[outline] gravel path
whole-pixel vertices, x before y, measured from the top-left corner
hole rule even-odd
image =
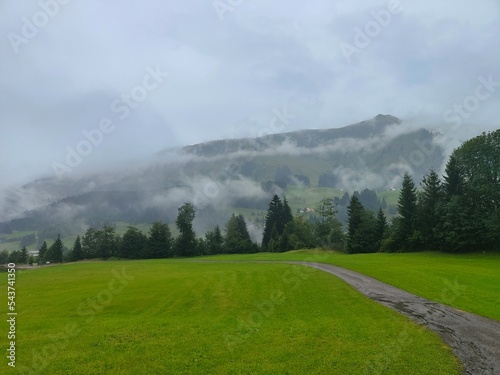
[[[359,273],[335,266],[321,263],[303,262],[285,262],[292,264],[298,264],[316,268],[334,275],[340,278],[368,297],[406,316],[438,333],[451,348],[463,364],[463,374],[484,375],[500,375],[500,322],[455,309],[412,294]]]

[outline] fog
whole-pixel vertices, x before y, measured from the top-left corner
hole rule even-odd
[[[263,199],[261,187],[239,175],[223,184],[213,176],[182,174],[182,169],[194,156],[158,152],[217,139],[256,137],[299,130],[337,128],[375,117],[377,113],[391,114],[403,120],[405,127],[388,127],[384,134],[365,140],[343,139],[325,146],[323,152],[379,149],[403,132],[422,127],[439,133],[439,145],[447,156],[460,142],[484,131],[497,129],[500,98],[500,23],[500,4],[495,0],[484,0],[480,6],[464,1],[374,1],[367,5],[346,1],[303,3],[253,1],[225,2],[226,8],[214,6],[217,2],[151,0],[144,4],[128,1],[107,1],[63,2],[44,0],[37,2],[0,2],[0,51],[0,214],[3,219],[14,218],[26,210],[49,204],[68,195],[74,196],[109,187],[127,189],[130,173],[138,180],[143,170],[162,169],[165,164],[174,165],[181,185],[140,203],[149,206],[199,198],[197,204],[219,206],[239,195],[249,199]],[[367,171],[362,177],[347,168],[334,169],[345,185],[357,189],[380,184],[381,177]],[[304,155],[315,151],[284,141],[279,147],[262,151],[266,155]],[[251,157],[253,152],[240,150],[229,157]],[[387,168],[408,168],[403,163]],[[48,178],[42,183],[31,183],[40,178]]]

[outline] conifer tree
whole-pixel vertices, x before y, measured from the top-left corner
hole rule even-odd
[[[358,232],[362,224],[363,217],[364,213],[364,209],[357,195],[353,195],[347,208],[348,218],[347,245],[346,249],[348,253],[356,253],[361,252],[359,240],[358,236]]]
[[[224,239],[219,226],[217,224],[213,230],[209,231],[205,234],[204,248],[205,248],[204,255],[212,255],[221,253],[225,252]]]
[[[388,225],[386,216],[383,211],[381,207],[377,213],[377,219],[376,223],[375,232],[377,243],[377,251],[381,250],[382,241],[383,241],[387,234],[388,229]]]
[[[39,263],[45,263],[48,250],[48,246],[46,242],[45,240],[39,250],[39,256],[38,254]]]
[[[168,225],[159,221],[155,221],[150,229],[149,234],[147,246],[148,250],[148,258],[164,258],[173,257],[172,236]]]
[[[421,184],[422,190],[418,197],[418,228],[421,233],[426,246],[433,250],[437,244],[436,230],[440,226],[441,218],[438,209],[444,198],[444,191],[439,176],[434,169],[431,169],[427,175],[423,179]]]
[[[129,226],[123,236],[121,248],[120,255],[125,258],[131,259],[150,258],[149,253],[147,250],[147,245],[148,238],[137,228],[133,226]]]
[[[21,250],[19,263],[26,264],[28,263],[29,255],[27,250],[25,246],[23,246],[23,248]]]
[[[76,261],[84,259],[84,255],[81,243],[80,235],[79,237],[78,235],[73,246],[72,251],[72,258],[75,262]]]
[[[49,249],[47,253],[47,257],[50,262],[57,262],[62,263],[63,261],[63,250],[64,246],[61,240],[60,235],[59,235],[54,243]]]
[[[401,189],[397,205],[397,211],[399,216],[397,222],[395,236],[396,243],[400,247],[402,251],[407,251],[414,248],[414,244],[412,238],[416,229],[417,209],[417,194],[415,185],[410,175],[406,172],[404,175]]]
[[[104,259],[114,256],[118,255],[117,252],[115,229],[112,225],[105,225],[100,232],[97,251],[98,251],[98,256]]]
[[[273,227],[277,227],[276,228],[277,233],[279,236],[278,227],[279,218],[282,213],[282,203],[278,195],[276,193],[269,204],[266,216],[263,235],[262,243],[262,247],[265,251],[269,251],[268,246],[270,240],[272,236]]]
[[[234,212],[226,225],[226,235],[224,241],[227,253],[249,253],[254,250],[254,246],[250,238],[246,223],[242,215],[235,216]]]
[[[95,258],[99,256],[99,249],[100,239],[102,232],[92,227],[89,227],[86,232],[82,239],[82,248],[84,255],[84,259],[90,259]]]
[[[193,221],[195,217],[196,213],[195,207],[190,203],[184,203],[178,210],[178,215],[176,221],[176,225],[180,233],[178,237],[175,242],[175,254],[182,257],[191,256],[195,255],[197,248],[197,244],[196,235],[193,229]]]
[[[357,195],[353,194],[351,201],[347,209],[348,217],[348,228],[346,249],[348,253],[363,253],[374,252],[378,250],[378,242],[376,228],[377,223],[372,211],[366,210]]]

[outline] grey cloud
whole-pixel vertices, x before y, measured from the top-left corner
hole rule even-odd
[[[411,122],[427,123],[446,132],[446,145],[455,145],[460,140],[497,127],[500,89],[453,132],[448,132],[442,114],[456,102],[460,102],[473,91],[479,76],[492,74],[499,80],[499,3],[494,0],[481,2],[481,6],[465,1],[401,1],[404,9],[349,65],[339,49],[340,42],[352,42],[354,27],[364,27],[372,18],[369,11],[385,9],[387,2],[379,1],[366,5],[346,1],[305,3],[245,1],[220,20],[211,2],[185,1],[150,1],[140,5],[130,1],[90,1],[70,2],[15,55],[7,37],[9,32],[20,33],[24,17],[30,18],[40,8],[38,3],[2,2],[0,16],[0,53],[0,124],[0,187],[15,186],[52,173],[50,164],[65,155],[65,147],[79,142],[83,128],[94,127],[101,117],[108,115],[110,102],[139,83],[147,66],[160,65],[172,75],[81,164],[74,174],[87,173],[99,168],[117,168],[122,163],[152,155],[161,149],[228,137],[256,136],[267,127],[273,110],[286,104],[295,117],[285,130],[338,127],[371,118],[378,113],[389,113]]]

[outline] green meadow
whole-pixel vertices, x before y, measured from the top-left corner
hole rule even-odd
[[[304,250],[285,253],[264,253],[245,255],[238,255],[216,256],[211,259],[254,260],[304,260],[324,262],[354,270],[423,297],[463,310],[498,320],[500,320],[499,298],[500,294],[500,254],[490,253],[451,254],[436,252],[398,253],[389,254],[385,253],[348,255],[342,253],[313,250]]]
[[[2,373],[68,374],[354,374],[460,374],[459,362],[437,335],[363,296],[337,278],[321,271],[297,265],[266,263],[219,263],[178,260],[144,260],[140,261],[119,261],[85,262],[45,267],[41,269],[17,271],[16,371],[7,366],[7,359],[3,358]],[[0,273],[0,289],[7,290],[7,273]],[[8,341],[5,333],[0,339],[4,348]],[[294,253],[287,257],[304,257],[305,253]],[[2,332],[7,332],[8,325],[3,318]]]

